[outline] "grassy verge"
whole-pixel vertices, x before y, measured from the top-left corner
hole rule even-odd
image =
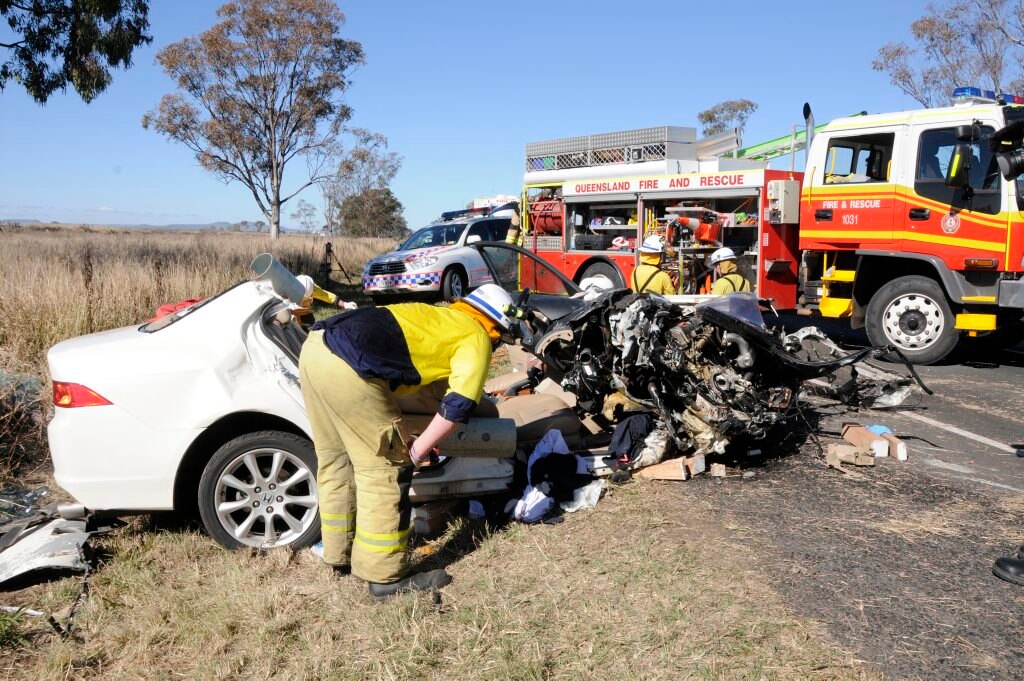
[[[852,660],[822,644],[819,632],[790,617],[741,550],[719,543],[709,529],[692,526],[693,512],[666,485],[638,483],[613,490],[595,510],[572,515],[560,526],[511,526],[495,533],[472,521],[461,521],[424,553],[431,564],[448,563],[455,579],[438,607],[429,596],[406,596],[384,604],[371,602],[362,583],[351,577],[337,578],[310,556],[279,551],[265,555],[221,550],[206,536],[188,531],[156,531],[141,519],[100,542],[105,561],[91,579],[91,595],[80,611],[75,639],[62,642],[36,622],[19,624],[30,645],[0,651],[0,668],[19,678],[168,678],[173,677],[326,678],[741,678],[764,679],[862,677]],[[71,578],[9,594],[9,600],[53,611],[69,605],[77,592],[78,580]]]

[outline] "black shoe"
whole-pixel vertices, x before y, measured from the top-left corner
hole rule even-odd
[[[1024,586],[1024,560],[1005,557],[996,560],[992,568],[993,574],[1003,580],[1016,584]]]
[[[335,576],[347,576],[351,574],[351,565],[331,565],[332,571]]]
[[[451,582],[451,576],[443,569],[437,569],[426,572],[417,573],[393,583],[383,584],[370,582],[368,586],[370,595],[377,600],[386,600],[398,594],[417,591],[427,591],[443,587]]]

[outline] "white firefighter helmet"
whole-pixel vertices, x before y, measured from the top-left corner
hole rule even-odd
[[[727,247],[723,247],[718,249],[711,254],[710,263],[712,266],[716,265],[725,260],[735,260],[736,256],[733,250]]]
[[[503,331],[508,331],[512,325],[507,313],[508,309],[513,303],[509,293],[496,284],[484,284],[461,299],[469,304],[494,321]]]
[[[308,298],[312,296],[315,284],[313,279],[309,275],[301,274],[296,276],[296,278],[303,286],[305,291],[304,298]]]
[[[660,254],[664,252],[664,242],[662,237],[657,235],[651,235],[646,238],[638,250],[640,253],[653,254]]]

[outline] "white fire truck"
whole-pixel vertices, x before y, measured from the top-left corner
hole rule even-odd
[[[865,327],[872,344],[893,344],[915,363],[933,363],[947,356],[964,335],[1010,346],[1019,340],[1024,302],[1024,197],[1016,178],[1024,169],[1024,99],[959,87],[950,108],[846,117],[816,128],[805,104],[806,129],[754,147],[740,148],[737,131],[698,141],[694,128],[658,127],[527,144],[523,199],[523,243],[576,281],[599,273],[626,287],[638,262],[637,244],[650,233],[664,234],[673,254],[668,266],[680,270],[680,293],[699,293],[708,288],[707,256],[722,244],[738,252],[738,266],[760,296],[771,300],[777,309],[851,320],[854,328]],[[768,169],[768,161],[805,148],[811,139],[805,171]]]

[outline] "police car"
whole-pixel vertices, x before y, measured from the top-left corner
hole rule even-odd
[[[440,292],[444,299],[450,300],[461,297],[474,288],[494,281],[478,250],[467,247],[476,242],[504,241],[511,222],[512,210],[509,205],[496,208],[472,209],[445,212],[438,221],[416,231],[393,251],[372,259],[364,266],[362,277],[363,292],[376,298],[392,294],[435,294]]]

